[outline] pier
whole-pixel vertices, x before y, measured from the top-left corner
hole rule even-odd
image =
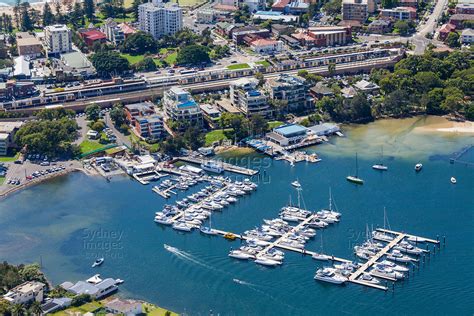
[[[247,176],[252,176],[257,174],[258,172],[259,171],[255,170],[238,166],[234,165],[221,161],[219,161],[219,163],[225,171],[231,172]],[[182,157],[178,157],[177,160],[191,163],[200,165],[205,162],[210,160],[207,159],[191,157],[184,156]]]

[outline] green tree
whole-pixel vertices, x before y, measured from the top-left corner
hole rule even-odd
[[[252,134],[258,135],[262,135],[268,131],[268,122],[263,116],[259,115],[252,115],[249,122],[251,130],[252,130]]]
[[[333,76],[335,74],[336,70],[336,64],[334,62],[330,62],[328,65],[328,72],[329,76]]]
[[[408,35],[410,31],[410,28],[409,23],[403,20],[398,20],[394,25],[395,32],[403,36]]]
[[[133,34],[126,38],[123,44],[122,49],[123,53],[128,53],[134,55],[139,55],[147,53],[156,53],[158,48],[156,40],[149,34],[144,32],[138,32]]]
[[[52,12],[51,8],[48,2],[46,2],[44,6],[42,20],[43,26],[46,26],[54,24],[54,16]]]
[[[93,21],[95,9],[94,0],[84,0],[83,4],[84,12],[89,21]]]
[[[67,109],[63,108],[57,108],[53,109],[44,109],[39,111],[35,113],[35,115],[37,119],[46,120],[57,120],[65,117],[68,118],[72,118],[75,116],[75,112],[72,110]]]
[[[151,71],[156,71],[157,67],[156,63],[155,63],[153,58],[149,57],[145,57],[143,60],[135,64],[134,63],[134,68],[138,71],[150,72]]]
[[[341,13],[342,0],[328,0],[323,6],[323,11],[324,11],[329,15],[333,15],[333,16]]]
[[[264,83],[265,85],[265,80],[264,75],[260,72],[256,72],[254,76],[258,81],[258,87],[263,87]]]
[[[9,315],[11,312],[11,307],[12,307],[10,303],[6,300],[2,298],[0,298],[0,315]]]
[[[30,10],[30,6],[29,3],[25,2],[21,4],[21,20],[20,29],[24,32],[32,30],[34,27],[33,22],[31,18],[29,10]]]
[[[443,90],[442,88],[434,88],[427,93],[427,97],[422,100],[426,100],[424,105],[428,114],[440,114],[444,113],[441,108],[441,104],[444,99]]]
[[[450,32],[446,39],[446,42],[448,46],[452,48],[456,48],[461,46],[459,33],[455,32]]]
[[[102,132],[105,127],[105,125],[103,121],[96,121],[92,124],[91,128],[95,131],[100,132],[98,133]]]
[[[33,301],[28,309],[31,314],[31,315],[36,316],[41,316],[43,313],[41,306],[41,303],[37,301]]]
[[[118,74],[122,74],[130,69],[130,65],[127,59],[121,56],[118,52],[112,51],[100,51],[91,56],[91,60],[93,65],[101,76],[109,76]]]
[[[195,150],[203,146],[205,142],[204,135],[199,128],[193,126],[186,129],[183,136],[183,139],[187,147],[193,149],[191,150]]]
[[[460,110],[461,106],[461,101],[463,100],[464,94],[459,88],[453,87],[448,87],[443,90],[443,94],[445,98],[443,102],[441,104],[441,109],[448,112],[456,112]]]
[[[99,105],[95,104],[94,104],[87,106],[85,109],[85,113],[87,117],[87,119],[94,122],[97,121],[100,117],[100,113],[101,109]]]
[[[14,304],[11,309],[12,316],[22,316],[24,315],[26,311],[24,305],[22,304]]]
[[[467,106],[466,108],[465,115],[466,118],[471,121],[474,121],[474,103],[472,102],[470,102]]]
[[[207,48],[202,46],[196,45],[189,45],[179,50],[177,56],[176,63],[180,65],[192,65],[204,63],[209,63],[210,61],[209,53]]]
[[[394,0],[381,0],[381,4],[384,9],[389,9],[395,7],[398,3],[398,1]]]
[[[115,126],[120,127],[121,125],[125,123],[125,113],[122,105],[120,104],[115,104],[109,114],[111,119],[113,122]]]

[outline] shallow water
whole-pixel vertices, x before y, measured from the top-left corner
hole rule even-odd
[[[293,190],[289,183],[297,178],[303,184],[305,205],[312,210],[327,206],[330,185],[338,208],[343,213],[341,222],[323,231],[325,253],[352,259],[352,246],[364,238],[366,225],[383,226],[383,208],[386,207],[391,228],[427,237],[446,236],[446,248],[415,272],[409,280],[396,285],[394,292],[387,293],[354,285],[340,287],[316,282],[312,278],[320,263],[293,253],[287,253],[282,267],[270,269],[248,262],[241,262],[227,257],[228,250],[239,246],[239,242],[229,242],[221,238],[203,236],[198,233],[184,234],[155,225],[152,215],[164,205],[163,199],[151,191],[151,186],[143,186],[126,178],[116,178],[110,183],[80,174],[73,174],[17,193],[0,203],[0,259],[15,262],[42,262],[45,272],[54,283],[84,279],[96,273],[126,280],[120,291],[127,296],[146,299],[173,310],[193,315],[208,314],[210,310],[223,315],[264,315],[366,314],[372,313],[409,314],[471,314],[474,308],[472,262],[474,255],[472,232],[474,204],[474,168],[459,164],[450,164],[448,160],[452,153],[474,142],[472,137],[418,132],[413,128],[427,123],[415,118],[404,120],[386,120],[367,125],[345,128],[346,138],[333,137],[329,143],[312,148],[324,159],[320,164],[301,163],[292,168],[285,162],[273,161],[256,154],[242,156],[238,162],[262,170],[258,191],[212,217],[214,227],[240,233],[262,223],[262,219],[275,217],[280,207],[286,204]],[[359,155],[359,174],[365,181],[364,186],[354,186],[344,179],[355,170],[355,150]],[[380,159],[382,144],[385,164],[391,169],[385,173],[376,172],[369,167]],[[89,268],[94,257],[106,257],[104,265],[96,269]],[[320,236],[306,246],[311,250],[320,250]],[[417,174],[412,167],[419,161],[425,165],[423,171]],[[457,176],[458,184],[450,184],[449,177]],[[474,160],[472,149],[464,158]],[[173,247],[166,250],[164,244]]]

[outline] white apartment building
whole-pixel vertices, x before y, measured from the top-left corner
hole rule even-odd
[[[43,301],[44,290],[45,284],[35,281],[30,281],[22,284],[12,289],[3,296],[5,300],[12,304],[24,304],[29,303],[34,301],[41,302]]]
[[[165,93],[162,101],[165,111],[167,117],[175,122],[177,122],[181,127],[187,125],[189,126],[202,127],[203,121],[203,115],[201,110],[199,106],[188,91],[186,91],[179,87],[172,87],[167,91]]]
[[[160,0],[152,0],[154,1],[139,5],[138,13],[139,29],[152,35],[156,39],[157,39],[165,35],[172,35],[179,31],[183,28],[183,13],[179,5],[172,3],[164,3]]]
[[[247,116],[258,114],[264,116],[271,114],[271,110],[268,101],[268,96],[263,93],[264,92],[258,90],[258,80],[255,78],[243,78],[230,82],[230,95],[231,103]]]
[[[44,39],[46,48],[48,54],[57,54],[64,53],[68,52],[72,50],[72,34],[70,29],[65,25],[58,24],[56,25],[51,25],[44,28],[45,35]]]

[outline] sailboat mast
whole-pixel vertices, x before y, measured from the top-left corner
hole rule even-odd
[[[356,152],[356,176],[358,179],[358,155]]]
[[[332,201],[331,186],[329,189],[329,210],[332,211]]]

